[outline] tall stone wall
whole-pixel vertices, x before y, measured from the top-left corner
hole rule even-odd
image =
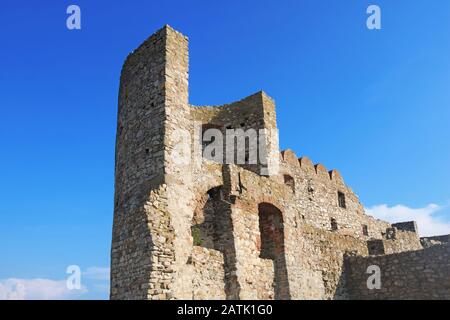
[[[164,292],[162,279],[166,277],[170,281],[170,276],[162,274],[163,264],[173,260],[173,252],[170,244],[157,246],[152,233],[153,228],[164,228],[168,237],[173,231],[166,210],[166,191],[163,186],[164,178],[163,174],[164,162],[165,74],[166,63],[164,30],[152,36],[127,58],[122,69],[120,85],[118,119],[116,144],[114,223],[111,256],[111,299],[146,299],[150,288],[156,290],[158,295]],[[153,206],[157,200],[162,206]]]
[[[190,163],[177,163],[173,155],[179,132],[191,132],[191,124],[189,120],[190,112],[188,104],[188,51],[187,38],[166,25],[148,39],[127,58],[122,69],[119,98],[118,124],[116,141],[115,201],[113,235],[111,255],[111,299],[145,299],[150,298],[167,299],[173,297],[181,287],[178,283],[182,277],[182,268],[179,263],[183,255],[183,247],[190,238],[189,227],[189,218],[184,220],[180,214],[190,199],[188,190],[180,190],[180,185],[189,184],[191,177]],[[181,201],[177,199],[180,191],[186,195]]]
[[[426,249],[372,257],[348,257],[346,262],[347,270],[347,285],[350,298],[355,299],[450,299],[450,245],[437,245]],[[381,289],[368,289],[367,284],[367,279],[371,274],[366,273],[367,268],[372,265],[379,266],[381,273]]]

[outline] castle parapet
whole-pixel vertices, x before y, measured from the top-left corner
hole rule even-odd
[[[412,232],[418,234],[418,230],[417,225],[415,221],[409,221],[407,222],[401,222],[393,224],[391,225],[394,227],[399,230]]]

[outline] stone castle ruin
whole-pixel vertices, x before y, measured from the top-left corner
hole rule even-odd
[[[450,299],[450,257],[449,236],[419,238],[416,224],[412,222],[390,224],[367,215],[354,192],[346,184],[337,170],[328,171],[323,164],[315,164],[306,157],[298,158],[292,150],[279,151],[274,101],[262,91],[234,103],[218,106],[191,106],[188,97],[188,38],[166,25],[127,57],[121,73],[116,147],[114,223],[111,256],[111,299],[419,299],[423,298]],[[236,148],[236,152],[243,151],[243,161],[223,161],[218,148],[207,157],[204,152],[219,137],[203,139],[209,128],[219,134],[235,129],[256,129],[259,150],[256,162],[250,143]],[[368,289],[368,266],[380,267],[381,289]],[[235,145],[235,137],[225,137],[224,146]]]

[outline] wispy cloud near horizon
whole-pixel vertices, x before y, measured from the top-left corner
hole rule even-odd
[[[102,298],[109,293],[109,281],[110,267],[98,267],[92,266],[81,272],[81,280],[82,284],[80,289],[68,289],[66,279],[59,280],[40,278],[23,279],[14,277],[5,279],[0,279],[0,300],[54,300],[91,299],[100,295]]]
[[[36,278],[34,279],[28,279],[8,278],[10,279],[0,280],[0,300],[58,300],[75,299],[88,291],[86,287],[82,286],[81,289],[73,290],[67,289],[66,280],[56,280]]]

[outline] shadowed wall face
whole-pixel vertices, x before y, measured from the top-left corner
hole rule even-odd
[[[218,295],[223,299],[239,299],[239,286],[236,274],[236,256],[230,205],[224,200],[222,185],[211,189],[204,195],[204,198],[194,212],[193,223],[191,230],[194,246],[203,247],[203,252],[194,247],[192,257],[196,260],[210,260],[211,255],[220,255],[222,265],[217,269],[211,272],[222,272],[224,277],[215,283],[220,289],[214,291],[209,289],[209,298],[206,294],[205,298],[211,299]],[[202,279],[194,280],[201,286],[211,285],[211,283],[207,283]],[[194,286],[194,297],[196,293],[196,289]],[[201,270],[195,270],[201,274]],[[221,286],[216,284],[221,282]],[[200,251],[201,255],[196,254]]]
[[[267,203],[263,203],[258,206],[259,223],[261,242],[261,246],[260,257],[263,259],[270,259],[274,261],[274,283],[275,299],[290,299],[289,285],[286,262],[284,240],[284,230],[282,213],[279,209],[272,205]]]

